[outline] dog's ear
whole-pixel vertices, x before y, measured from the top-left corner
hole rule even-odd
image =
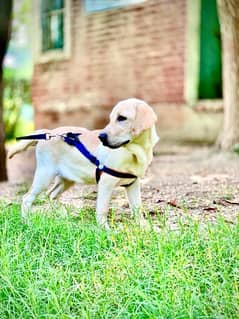
[[[155,113],[151,107],[146,103],[142,102],[143,103],[138,103],[136,106],[136,115],[132,131],[135,137],[136,136],[137,136],[142,132],[148,129],[153,126],[156,122],[157,121],[157,117]]]

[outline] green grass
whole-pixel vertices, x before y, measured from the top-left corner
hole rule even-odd
[[[181,225],[179,231],[175,232],[162,225],[161,232],[143,232],[129,220],[124,222],[124,228],[120,230],[116,223],[109,233],[96,226],[93,210],[82,210],[77,217],[63,217],[60,206],[50,214],[36,214],[31,217],[28,224],[22,224],[20,216],[20,208],[18,204],[7,205],[0,201],[0,318],[38,318],[60,319],[77,318],[143,318],[239,318],[239,224],[230,225],[220,220],[215,224],[207,224],[203,227],[192,221],[186,226]]]

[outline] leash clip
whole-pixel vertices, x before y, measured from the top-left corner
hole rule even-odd
[[[53,135],[49,134],[51,133],[46,133],[45,137],[46,135],[46,140],[50,140],[55,137],[57,136]]]
[[[49,134],[51,133],[46,133],[46,140],[49,140],[53,137]]]
[[[51,140],[51,139],[59,137],[64,139],[66,136],[64,135],[57,134],[53,135],[49,133],[46,133],[46,140]]]

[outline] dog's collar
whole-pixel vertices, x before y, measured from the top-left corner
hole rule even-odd
[[[68,145],[76,147],[81,153],[83,156],[87,158],[90,162],[96,166],[96,170],[95,174],[97,183],[99,182],[101,175],[104,172],[112,176],[119,178],[131,179],[135,179],[138,177],[133,174],[124,172],[120,172],[111,168],[108,167],[101,163],[100,162],[98,158],[89,152],[89,151],[81,141],[80,142],[79,136],[82,133],[76,133],[68,132],[68,133],[60,135],[52,135],[48,133],[46,133],[17,137],[16,140],[49,140],[53,138],[58,136],[62,138]],[[123,186],[127,187],[133,184],[135,181],[131,183]]]

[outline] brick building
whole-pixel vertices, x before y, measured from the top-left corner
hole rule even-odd
[[[92,128],[101,127],[107,122],[109,111],[117,101],[130,97],[135,97],[143,99],[153,106],[159,117],[159,127],[160,135],[168,139],[214,140],[221,124],[221,69],[219,28],[216,9],[216,0],[52,0],[33,0],[33,22],[35,57],[32,90],[36,127],[54,127],[62,125],[77,125]]]

